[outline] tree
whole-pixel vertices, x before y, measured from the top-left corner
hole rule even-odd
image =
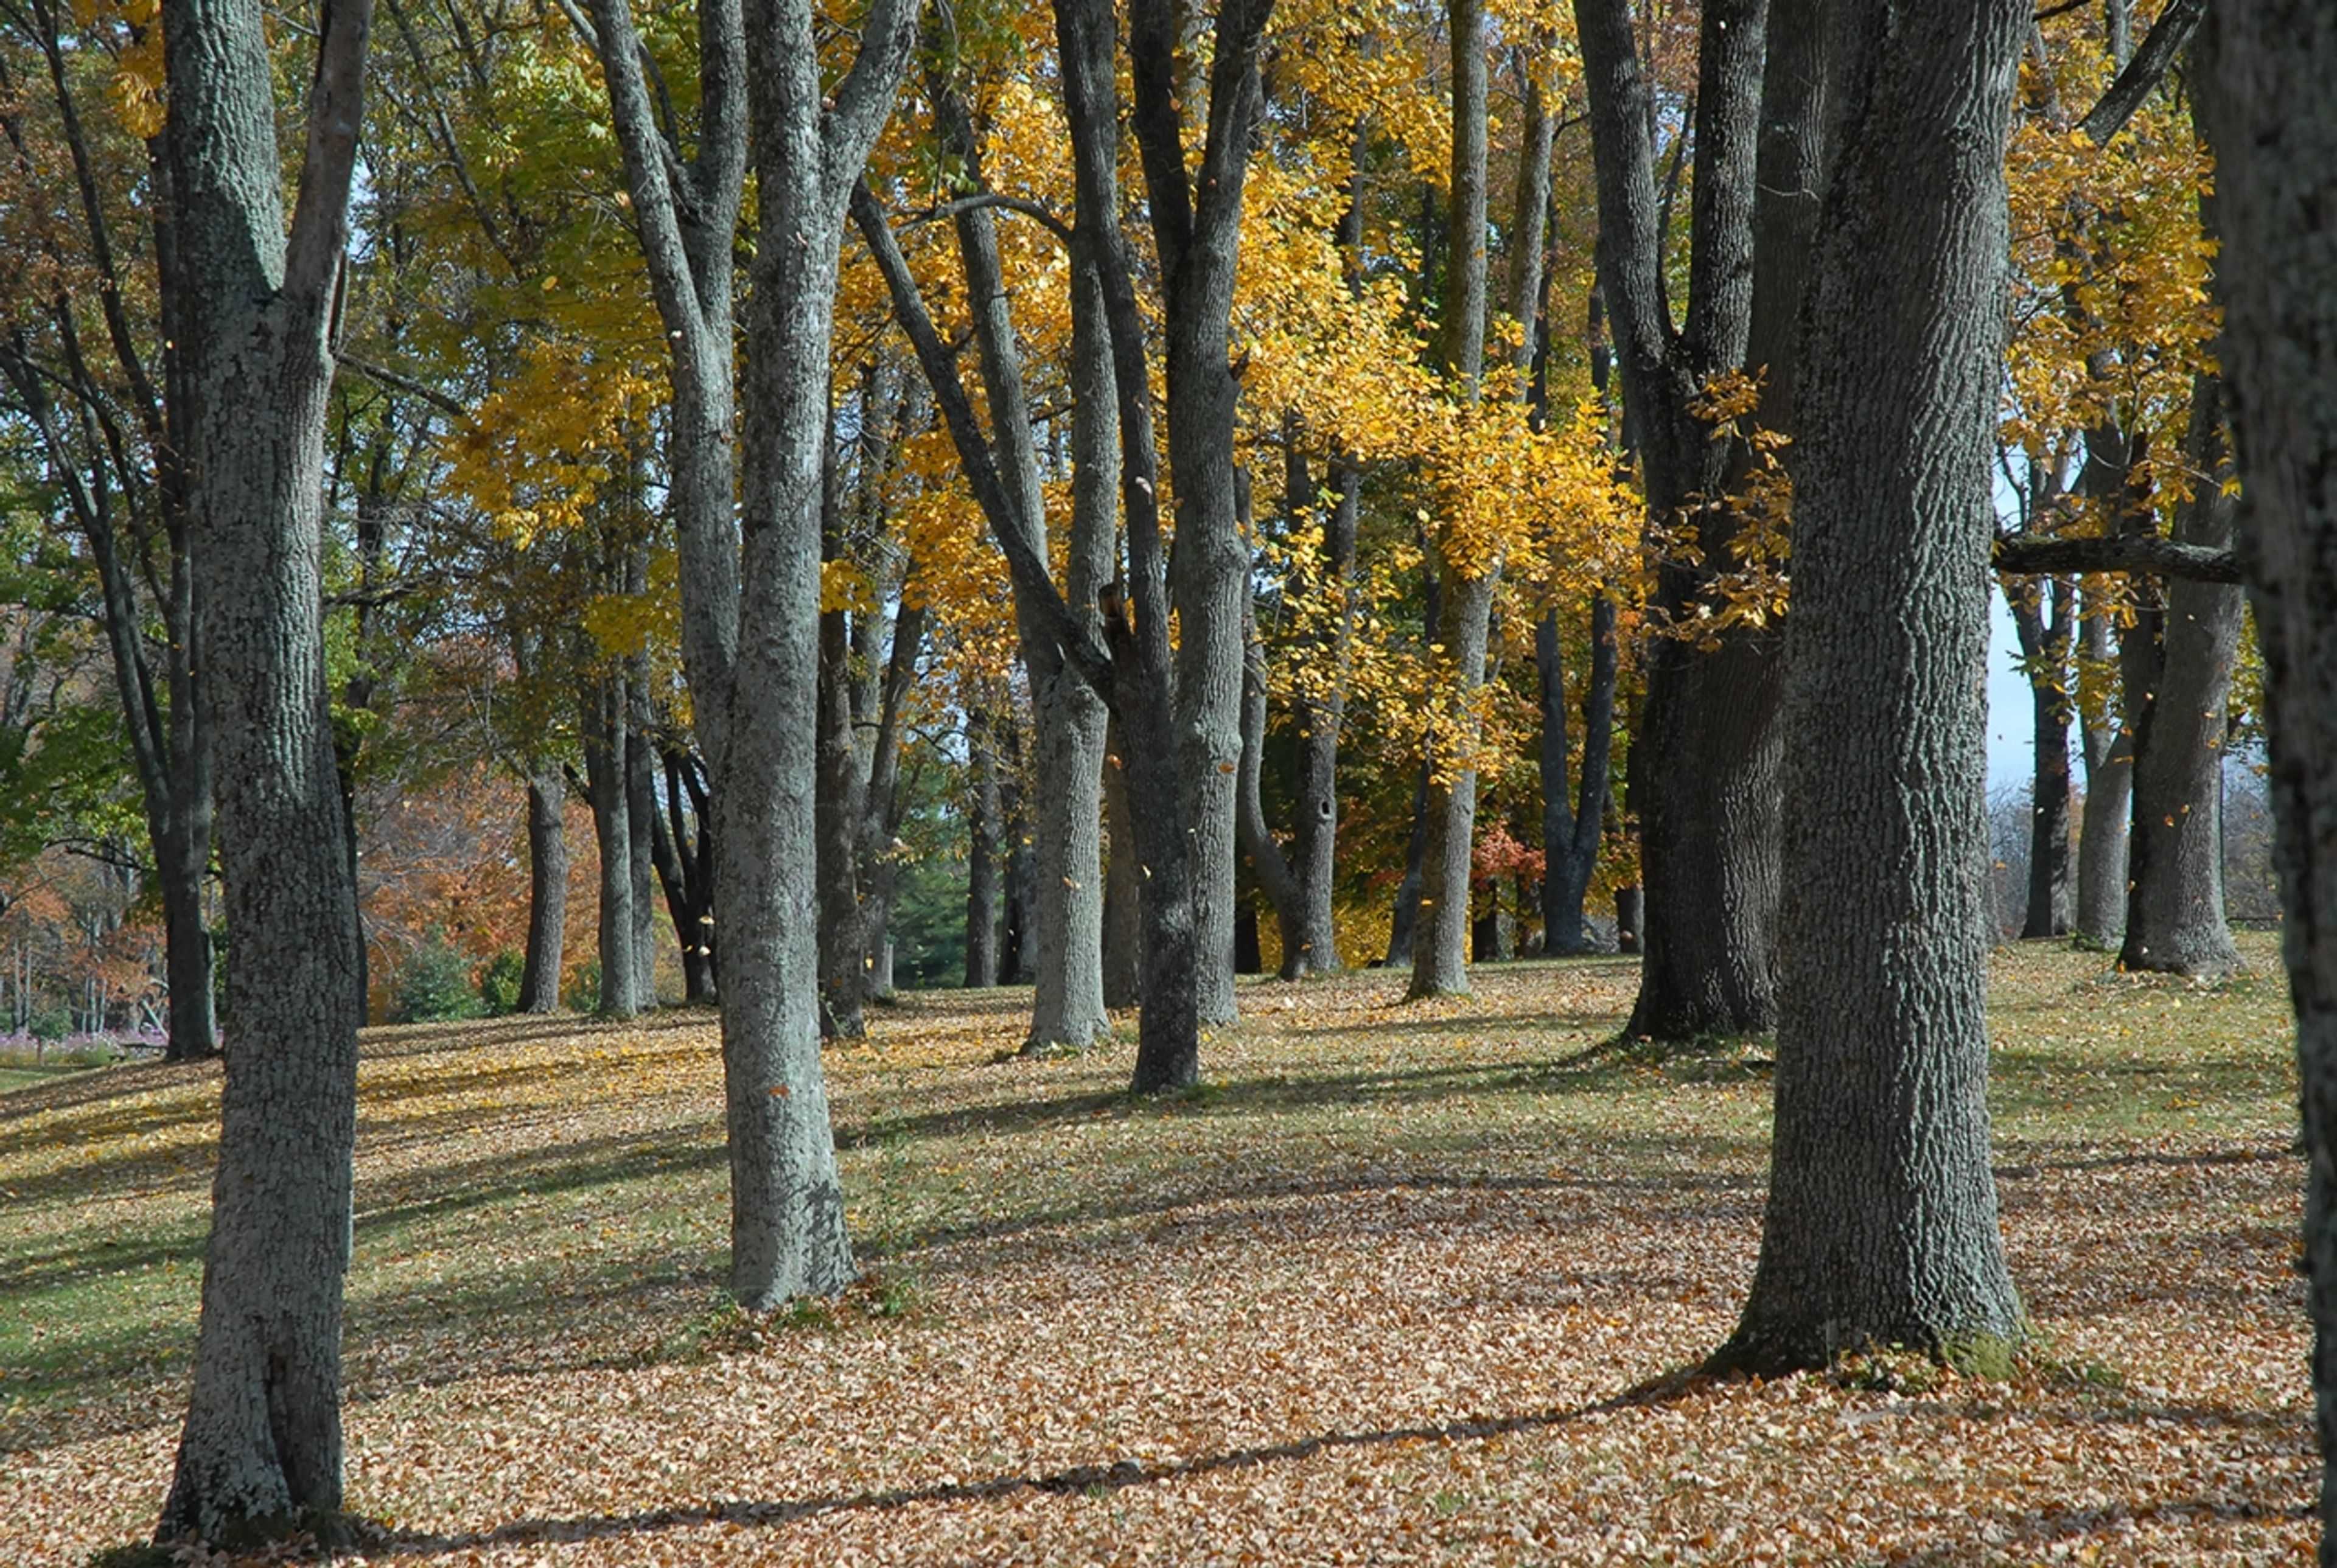
[[[225,912],[237,946],[227,1003],[234,1037],[226,1060],[218,1168],[190,1405],[161,1532],[214,1539],[250,1530],[278,1533],[331,1515],[341,1503],[340,1325],[352,1218],[359,939],[326,697],[318,560],[326,406],[333,369],[332,333],[362,104],[369,0],[341,0],[323,12],[298,197],[287,228],[263,7],[254,0],[191,0],[172,12],[165,36],[170,161],[181,266],[172,303],[191,397],[190,515],[204,541],[195,580],[213,733]]]
[[[1665,253],[1650,135],[1657,121],[1625,0],[1576,0],[1598,171],[1599,285],[1613,321],[1629,442],[1641,462],[1650,522],[1658,532],[1686,531],[1693,550],[1664,551],[1654,603],[1663,619],[1688,626],[1721,609],[1712,580],[1728,566],[1742,521],[1726,495],[1742,447],[1718,439],[1698,405],[1713,378],[1747,366],[1767,376],[1759,417],[1770,430],[1794,433],[1792,331],[1813,215],[1806,193],[1820,189],[1818,74],[1800,38],[1765,51],[1768,0],[1713,0],[1703,8],[1695,113],[1688,297],[1685,326],[1675,326],[1665,288]],[[1669,1038],[1766,1028],[1774,1023],[1778,840],[1777,630],[1746,622],[1708,635],[1659,637],[1648,647],[1645,702],[1632,755],[1647,903],[1644,968],[1629,1033]]]
[[[2337,852],[2325,825],[2337,818],[2337,256],[2328,245],[2327,215],[2337,201],[2337,15],[2310,0],[2230,0],[2209,10],[2195,73],[2205,127],[2217,155],[2219,215],[2225,247],[2218,270],[2241,494],[2239,521],[2265,662],[2271,758],[2291,984],[2296,1015],[2307,1183],[2303,1228],[2309,1308],[2315,1332],[2312,1378],[2322,1455],[2320,1563],[2337,1563]]]
[[[1827,185],[1800,365],[1794,585],[1785,714],[1788,818],[1772,1181],[1756,1274],[1741,1322],[1715,1365],[1765,1373],[1823,1365],[1868,1345],[1902,1345],[1943,1357],[1983,1359],[2020,1338],[2022,1318],[2003,1257],[1989,1140],[1982,900],[1986,582],[2007,229],[2003,153],[2018,63],[2030,13],[2024,0],[1943,8],[1896,0],[1835,0],[1832,5],[1779,5],[1775,27],[1829,26],[1845,53],[1826,63],[1844,112],[1838,166]]]
[[[54,126],[31,125],[30,93],[10,82],[11,106],[0,114],[17,173],[34,187],[73,194],[48,223],[33,219],[48,202],[7,200],[21,226],[7,243],[18,252],[0,365],[17,413],[31,425],[97,574],[124,735],[142,797],[163,910],[171,1001],[168,1055],[176,1061],[210,1056],[217,1047],[212,956],[203,897],[212,853],[212,799],[182,452],[191,428],[171,318],[171,239],[166,144],[147,73],[161,64],[152,28],[134,30],[116,56],[104,15],[70,33],[54,5],[36,0],[9,14],[9,44],[29,45],[46,81]],[[122,113],[85,120],[81,110],[92,59],[112,65]],[[142,200],[130,194],[142,180],[153,187]]]

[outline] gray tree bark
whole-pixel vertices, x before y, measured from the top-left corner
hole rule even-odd
[[[558,766],[547,765],[532,769],[527,779],[530,887],[529,923],[517,1009],[523,1013],[543,1014],[559,1009],[569,864],[562,813],[565,798],[565,781]]]
[[[1104,698],[1071,664],[1052,634],[1044,605],[1017,586],[1020,648],[1032,696],[1036,776],[1044,782],[1029,819],[1029,852],[1010,881],[1030,905],[1015,952],[1018,971],[1034,984],[1033,1011],[1024,1051],[1088,1047],[1108,1028],[1102,981],[1101,771],[1107,718]],[[1110,345],[1100,293],[1090,273],[1073,276],[1074,494],[1062,602],[1096,636],[1096,598],[1115,571],[1117,422],[1111,417]],[[1037,445],[992,209],[973,206],[959,211],[955,224],[985,388],[995,463],[1027,537],[1044,552],[1048,524]],[[980,143],[970,112],[952,84],[937,78],[932,83],[938,131],[963,165],[964,185],[978,191],[983,184]]]
[[[193,583],[208,676],[226,915],[236,940],[219,1153],[189,1408],[159,1534],[219,1539],[330,1525],[341,1505],[340,1327],[351,1234],[359,940],[327,705],[320,575],[323,445],[337,285],[345,260],[370,7],[350,0],[326,12],[308,97],[302,173],[288,233],[267,25],[258,0],[189,0],[173,10],[165,35],[168,129],[181,273],[174,313],[191,398],[189,516],[204,541]]]
[[[1106,821],[1109,838],[1102,951],[1104,998],[1108,1008],[1123,1008],[1139,1005],[1142,989],[1140,887],[1141,874],[1127,790],[1122,781],[1124,741],[1116,717],[1108,725],[1104,788]]]
[[[1478,778],[1472,753],[1480,732],[1473,717],[1473,701],[1484,680],[1487,641],[1499,563],[1466,574],[1456,566],[1459,555],[1440,532],[1432,534],[1426,568],[1441,579],[1443,614],[1428,678],[1454,703],[1453,755],[1431,749],[1420,898],[1408,996],[1414,998],[1467,994],[1473,838]],[[1441,353],[1452,393],[1465,404],[1477,402],[1487,311],[1487,67],[1482,0],[1448,0],[1447,19],[1453,127]]]
[[[2243,598],[2237,587],[2175,579],[2166,585],[2155,696],[2143,711],[2136,748],[2128,859],[2129,889],[2121,967],[2204,979],[2221,978],[2241,966],[2225,916],[2221,811],[2226,711],[2243,622]],[[2213,375],[2202,373],[2194,399],[2185,463],[2193,473],[2193,497],[2177,511],[2177,541],[2215,548],[2230,545],[2234,507],[2221,487],[2230,472],[2220,384]]]
[[[1261,93],[1257,70],[1258,43],[1274,0],[1221,0],[1215,12],[1204,153],[1198,180],[1188,170],[1178,55],[1186,42],[1186,18],[1179,0],[1132,0],[1128,34],[1132,99],[1130,118],[1139,149],[1162,284],[1167,453],[1176,506],[1176,550],[1168,581],[1178,622],[1173,696],[1178,766],[1190,843],[1197,1016],[1206,1025],[1235,1018],[1233,929],[1236,898],[1236,803],[1248,552],[1237,523],[1232,441],[1239,391],[1229,365],[1229,332],[1245,180]],[[1190,1081],[1181,1064],[1170,1076]]]
[[[629,684],[621,664],[605,663],[598,675],[588,678],[580,696],[582,744],[598,855],[597,951],[601,968],[598,1010],[616,1019],[634,1017],[652,1005],[641,963],[643,955],[637,933],[633,858],[634,838],[629,760],[631,743]]]
[[[1745,1315],[1715,1365],[1766,1373],[1821,1365],[1870,1345],[1897,1345],[1985,1364],[2019,1339],[2022,1317],[2003,1256],[1990,1149],[1981,919],[1990,468],[2000,363],[2007,216],[2002,156],[2029,8],[2025,0],[1939,7],[1894,0],[1838,0],[1847,118],[1840,164],[1828,187],[1800,365],[1802,453],[1795,473],[1794,593],[1785,716],[1787,799],[1775,1148],[1761,1252]]]
[[[863,774],[856,751],[852,695],[852,653],[847,613],[840,609],[824,610],[819,617],[816,822],[821,1036],[828,1039],[861,1039],[866,1032],[863,1010],[866,957],[857,850],[865,805]],[[834,442],[828,441],[823,463],[820,550],[824,564],[843,556],[842,523]]]
[[[2217,270],[2241,492],[2239,527],[2265,660],[2271,769],[2285,921],[2285,955],[2296,1017],[2307,1182],[2303,1226],[2308,1305],[2315,1332],[2311,1375],[2322,1455],[2320,1563],[2337,1565],[2337,843],[2328,825],[2337,820],[2337,254],[2329,246],[2328,216],[2337,203],[2337,15],[2315,0],[2230,0],[2209,8],[2193,74],[2205,128],[2216,152],[2218,214],[2224,239]]]
[[[987,989],[999,984],[998,920],[1000,854],[1002,833],[998,758],[988,716],[978,713],[969,716],[969,746],[973,776],[968,804],[968,881],[964,930],[964,988]]]
[[[2076,600],[2075,587],[2062,579],[2009,589],[2008,599],[2023,657],[2029,661],[2033,745],[2029,862],[2022,938],[2056,938],[2068,933],[2071,919],[2069,823],[2071,784],[2068,732],[2072,707],[2068,686]]]

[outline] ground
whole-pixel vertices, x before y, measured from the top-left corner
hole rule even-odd
[[[2299,1281],[2293,1064],[2273,944],[2248,939],[2252,975],[2211,990],[2110,975],[2104,957],[2030,943],[1994,961],[1992,1100],[2008,1245],[2039,1341],[2012,1380],[1969,1380],[1884,1355],[1831,1376],[1727,1384],[1679,1377],[1727,1336],[1757,1248],[1767,1125],[1766,1044],[1734,1041],[1673,1055],[1613,1045],[1635,977],[1614,959],[1479,969],[1477,1000],[1403,1007],[1394,972],[1244,989],[1245,1023],[1207,1041],[1202,1090],[1162,1104],[1123,1097],[1129,1048],[1040,1063],[1012,1059],[1028,993],[924,994],[873,1013],[873,1038],[827,1057],[856,1238],[869,1280],[839,1305],[756,1324],[720,1303],[727,1200],[712,1019],[687,1013],[627,1025],[544,1018],[371,1031],[366,1039],[347,1349],[348,1504],[375,1528],[361,1560],[400,1564],[742,1563],[2264,1563],[2310,1559],[2314,1482]],[[192,1338],[218,1069],[142,1066],[75,1075],[0,1096],[0,1559],[73,1566],[151,1528],[167,1482]]]

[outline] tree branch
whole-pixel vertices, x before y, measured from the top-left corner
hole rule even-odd
[[[1994,543],[1991,565],[1998,572],[2019,576],[2091,572],[2145,573],[2205,582],[2236,584],[2244,581],[2239,560],[2232,550],[2188,544],[2151,537],[2098,536],[2075,538],[2029,537],[1999,533]]]
[[[2138,48],[2097,103],[2079,122],[2079,128],[2098,146],[2107,145],[2162,81],[2195,31],[2205,7],[2205,0],[2170,0]]]
[[[307,146],[286,256],[284,291],[320,315],[330,307],[345,258],[349,225],[348,209],[361,116],[372,0],[329,0],[324,9],[316,72],[310,91]]]

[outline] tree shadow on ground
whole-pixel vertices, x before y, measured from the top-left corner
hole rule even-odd
[[[525,1519],[465,1534],[435,1534],[390,1530],[370,1532],[365,1544],[373,1551],[414,1554],[488,1550],[513,1545],[579,1543],[716,1524],[770,1528],[820,1515],[863,1512],[888,1512],[922,1505],[978,1502],[1024,1493],[1062,1495],[1096,1494],[1305,1459],[1325,1452],[1412,1443],[1479,1440],[1562,1427],[1621,1409],[1667,1405],[1687,1397],[1706,1381],[1682,1370],[1653,1378],[1604,1399],[1558,1408],[1499,1415],[1460,1417],[1447,1422],[1349,1432],[1321,1432],[1283,1443],[1240,1448],[1166,1464],[1147,1464],[1132,1459],[1078,1466],[1042,1474],[1005,1474],[973,1481],[790,1499],[716,1501],[703,1505],[559,1519]]]
[[[1129,1119],[1279,1112],[1378,1100],[1416,1102],[1486,1093],[1592,1094],[1657,1076],[1676,1083],[1715,1083],[1765,1078],[1771,1068],[1766,1057],[1743,1055],[1738,1041],[1729,1040],[1649,1049],[1609,1040],[1564,1057],[1393,1071],[1366,1070],[1327,1076],[1277,1075],[1206,1084],[1181,1094],[1145,1098],[1118,1089],[1084,1091],[1043,1098],[1003,1099],[986,1105],[837,1123],[839,1147],[870,1146],[897,1138],[1010,1134],[1105,1116]]]

